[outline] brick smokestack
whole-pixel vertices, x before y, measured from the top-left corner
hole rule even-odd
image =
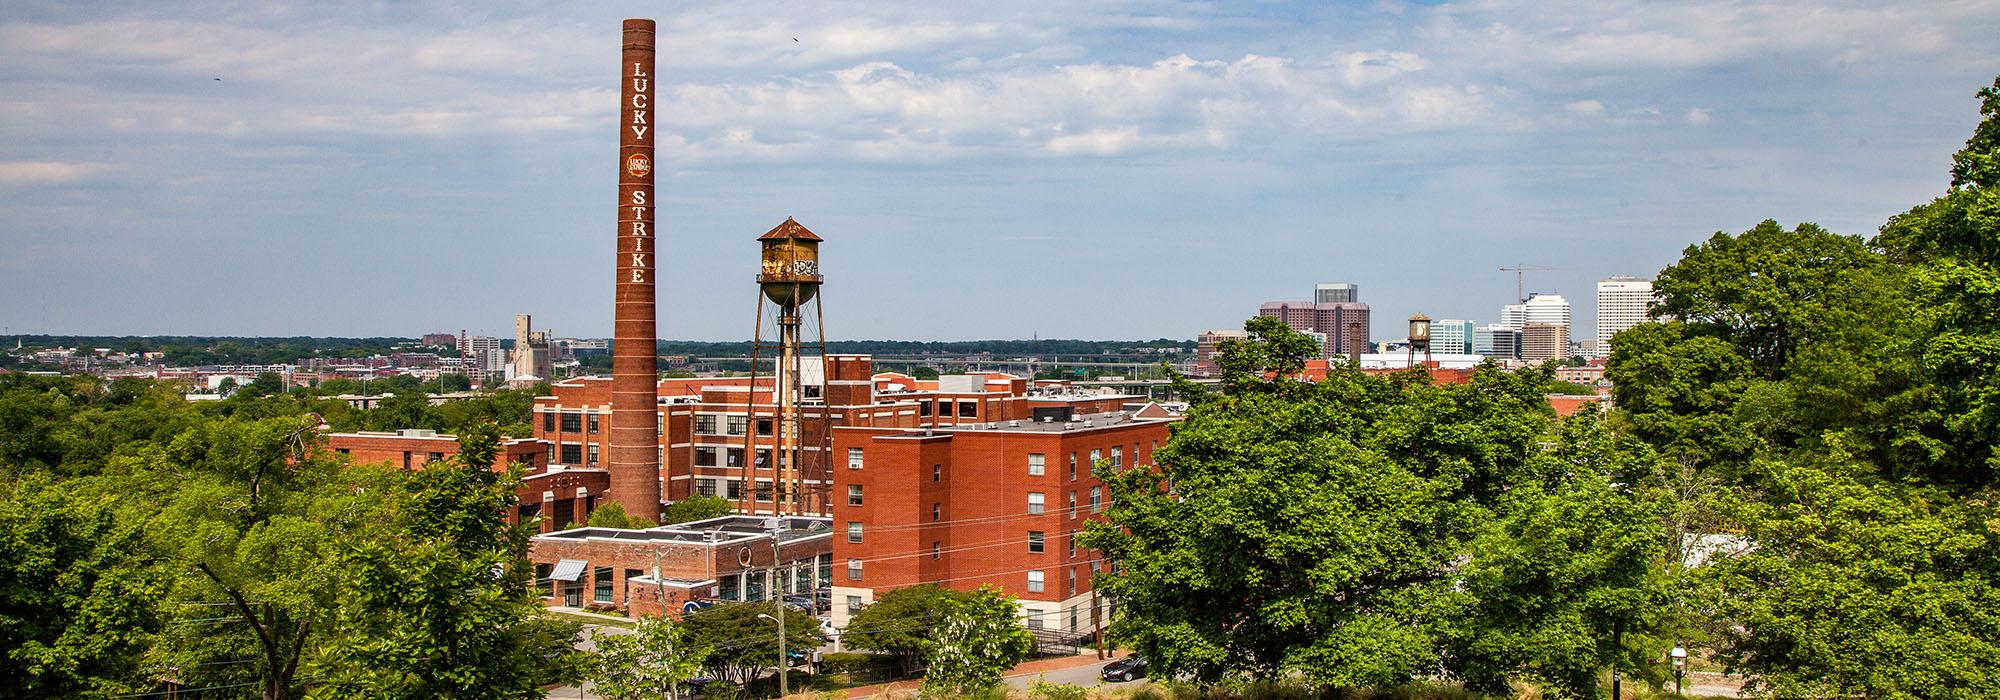
[[[623,22],[618,212],[612,399],[609,452],[610,496],[632,516],[657,522],[661,512],[660,470],[657,410],[655,276],[657,270],[654,219],[655,98],[658,93],[654,80],[655,22],[648,19],[628,19]]]

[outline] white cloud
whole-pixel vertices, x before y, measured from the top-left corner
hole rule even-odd
[[[1707,108],[1691,108],[1684,114],[1684,121],[1688,124],[1694,126],[1705,126],[1711,123],[1712,119],[1712,111]]]
[[[1605,107],[1600,101],[1593,99],[1586,99],[1565,103],[1565,109],[1574,114],[1585,116],[1599,116],[1605,112]]]
[[[99,163],[36,161],[0,161],[0,185],[25,187],[67,185],[83,182],[114,170],[111,166]]]
[[[1429,43],[1463,57],[1468,66],[1536,66],[1585,71],[1615,71],[1694,68],[1750,59],[1799,58],[1822,65],[1868,70],[1875,63],[1896,58],[1929,58],[1989,40],[1979,25],[1990,23],[1995,13],[1991,3],[1957,2],[1882,5],[1873,3],[1777,1],[1752,4],[1724,1],[1664,3],[1641,0],[1476,0],[1435,7],[1421,34]]]
[[[751,126],[758,134],[802,142],[798,154],[851,152],[860,147],[879,157],[908,146],[924,158],[1000,151],[1106,155],[1161,148],[1226,148],[1243,141],[1344,140],[1415,131],[1472,126],[1495,109],[1483,87],[1421,81],[1412,76],[1425,62],[1414,54],[1345,54],[1311,62],[1253,54],[1231,61],[1197,59],[1181,53],[1146,64],[1090,63],[1015,70],[936,73],[878,61],[807,76],[750,83],[668,85],[663,110],[702,155],[742,155],[743,140],[724,138],[736,127]]]

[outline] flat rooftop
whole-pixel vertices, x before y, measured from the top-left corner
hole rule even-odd
[[[730,515],[711,519],[644,529],[631,529],[588,527],[558,531],[537,536],[537,538],[572,539],[607,539],[641,542],[666,542],[704,544],[730,544],[762,539],[769,535],[765,516]],[[831,534],[830,518],[787,516],[779,519],[779,538],[781,542]]]
[[[959,433],[997,433],[1001,432],[1051,434],[1078,432],[1114,427],[1165,422],[1172,418],[1158,418],[1134,417],[1135,411],[1114,411],[1094,414],[1075,415],[1069,420],[1038,420],[1024,419],[1004,421],[973,423],[963,423],[926,429],[918,428],[906,429],[905,433],[884,437],[921,437]]]

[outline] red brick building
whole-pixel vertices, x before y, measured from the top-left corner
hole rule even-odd
[[[835,428],[833,444],[837,465],[834,471],[832,618],[836,627],[885,590],[928,582],[965,590],[992,583],[1018,599],[1026,626],[1079,637],[1096,630],[1090,575],[1105,565],[1097,553],[1073,545],[1086,520],[1100,516],[1108,497],[1104,485],[1091,475],[1091,464],[1101,461],[1116,469],[1148,465],[1178,417],[1153,404],[1127,411],[1120,397],[1043,392],[973,399],[973,412],[992,416],[987,420],[963,420],[927,429],[854,426]],[[943,390],[926,395],[933,416],[957,415],[965,399]]]
[[[538,438],[504,440],[494,467],[499,470],[518,463],[528,471],[517,493],[521,503],[510,517],[514,523],[541,518],[540,531],[549,532],[571,523],[585,521],[609,486],[608,474],[602,469],[574,468],[550,464],[550,445]],[[460,451],[456,436],[428,430],[413,429],[393,432],[328,433],[326,447],[358,464],[384,464],[407,470],[419,470],[431,462],[455,456]]]
[[[823,414],[836,433],[841,426],[907,429],[1026,419],[1039,407],[1072,406],[1076,412],[1095,413],[1116,410],[1133,397],[1118,395],[1050,397],[1066,389],[1061,383],[1035,382],[999,372],[956,375],[920,381],[895,373],[874,374],[872,359],[862,355],[829,355],[824,362],[805,362],[803,409],[810,418]],[[772,514],[770,447],[775,423],[772,382],[761,377],[755,387],[745,377],[666,379],[658,381],[662,491],[669,503],[696,494],[721,496],[737,502],[738,513]],[[610,379],[584,376],[552,385],[552,395],[536,399],[533,423],[536,437],[551,444],[553,464],[595,468],[603,465],[608,449]],[[792,512],[825,513],[840,499],[828,474],[829,460],[818,448],[825,441],[809,419],[802,461],[806,484],[816,496],[812,502],[793,504]],[[756,449],[746,475],[746,444]],[[754,425],[747,405],[756,404]]]
[[[537,535],[529,557],[536,567],[536,577],[549,606],[617,610],[633,615],[680,615],[688,601],[765,601],[777,594],[811,596],[832,576],[831,531],[825,518],[779,517],[775,552],[766,517],[726,516],[714,519],[641,530],[583,528]]]

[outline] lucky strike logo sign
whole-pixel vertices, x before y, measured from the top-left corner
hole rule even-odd
[[[635,178],[643,178],[649,175],[652,169],[652,165],[648,156],[642,153],[633,153],[626,159],[625,168],[628,174]]]

